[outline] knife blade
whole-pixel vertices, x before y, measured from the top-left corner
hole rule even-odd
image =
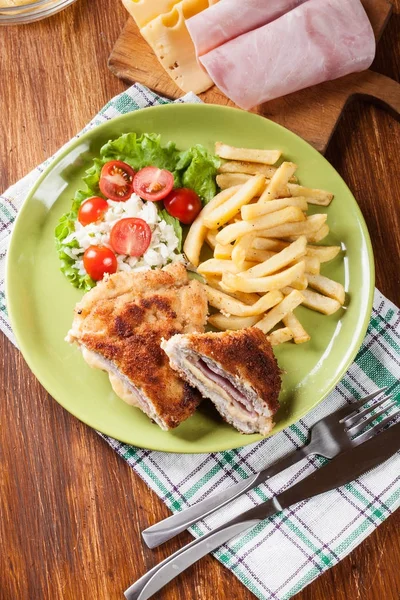
[[[340,487],[356,479],[361,475],[386,461],[400,449],[400,422],[362,444],[340,455],[304,479],[273,498],[237,516],[223,525],[183,547],[149,571],[125,591],[126,600],[146,600],[159,590],[176,576],[198,560],[232,538],[276,513],[302,501]]]

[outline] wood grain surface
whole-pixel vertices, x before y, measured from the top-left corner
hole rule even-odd
[[[30,372],[20,354],[4,337],[0,335],[0,600],[118,600],[129,583],[178,547],[176,539],[157,551],[148,550],[140,543],[140,530],[169,514],[164,505],[94,431],[83,425],[59,406],[45,391]],[[0,28],[0,131],[0,192],[50,155],[84,125],[109,98],[127,87],[107,69],[107,58],[127,18],[122,5],[104,0],[78,0],[71,8],[45,21],[26,26]],[[327,155],[357,197],[370,231],[376,256],[377,285],[391,300],[400,305],[399,259],[400,255],[400,180],[399,176],[400,126],[385,112],[374,106],[357,102],[348,108],[330,144]],[[297,596],[295,600],[400,600],[400,514],[399,510],[348,557],[317,580]],[[208,556],[157,595],[158,600],[250,600],[254,597],[231,573]],[[374,69],[398,80],[400,61],[400,0],[394,0],[395,10],[380,43]],[[184,533],[178,543],[188,542],[191,536]]]
[[[368,70],[361,73],[351,74],[336,81],[328,82],[299,91],[255,107],[252,112],[265,116],[290,129],[308,141],[321,152],[325,152],[333,133],[336,128],[345,107],[356,98],[367,97],[372,101],[385,106],[400,121],[400,88],[397,82],[378,73]],[[165,96],[178,99],[182,92],[164,69],[141,34],[133,19],[129,18],[114,47],[108,61],[109,68],[119,77],[129,82],[137,81]],[[371,21],[376,39],[379,40],[391,15],[392,5],[386,0],[361,0]],[[200,95],[204,102],[236,107],[215,85]]]

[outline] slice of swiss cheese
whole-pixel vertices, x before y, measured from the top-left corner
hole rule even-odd
[[[194,46],[186,26],[185,20],[216,3],[216,0],[180,0],[168,14],[161,14],[141,29],[142,35],[152,48],[161,64],[179,88],[186,92],[192,91],[196,94],[204,91],[214,84],[197,60]]]
[[[148,24],[150,21],[163,14],[169,13],[175,5],[179,3],[182,0],[122,0],[125,7],[134,19],[139,28],[141,28]],[[209,5],[216,4],[219,0],[210,0]]]
[[[148,24],[149,22],[159,16],[159,15],[169,13],[171,10],[180,0],[122,0],[125,7],[134,19],[139,28],[141,28]]]

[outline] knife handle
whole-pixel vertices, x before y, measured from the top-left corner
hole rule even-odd
[[[193,541],[176,552],[154,567],[127,589],[124,593],[126,600],[146,600],[154,594],[190,566],[232,538],[259,523],[260,518],[246,520],[246,515],[240,515],[228,523],[216,529]],[[271,515],[277,510],[271,502]]]
[[[307,447],[302,447],[279,460],[266,469],[242,481],[231,486],[227,489],[218,492],[186,509],[167,518],[146,529],[142,532],[142,536],[146,544],[149,548],[154,548],[169,540],[183,531],[193,524],[230,502],[239,496],[252,489],[278,473],[295,464],[313,452]]]

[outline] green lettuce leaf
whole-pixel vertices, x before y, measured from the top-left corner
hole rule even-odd
[[[95,283],[88,275],[80,275],[78,271],[75,267],[75,261],[65,252],[65,248],[77,248],[79,245],[76,240],[67,243],[64,241],[71,232],[75,231],[75,224],[80,204],[89,197],[93,196],[93,192],[78,190],[75,195],[72,206],[71,211],[62,215],[56,227],[55,232],[56,247],[60,261],[60,269],[71,283],[75,287],[87,291],[94,287]]]
[[[180,221],[176,218],[172,216],[164,209],[159,211],[159,215],[167,224],[171,224],[178,239],[178,244],[177,249],[180,253],[182,249],[182,240],[183,236],[182,227]]]
[[[91,193],[90,195],[100,195],[99,183],[101,170],[104,163],[102,160],[96,158],[93,161],[93,165],[87,170],[83,179],[88,189]]]
[[[220,165],[220,160],[215,156],[211,154],[202,146],[198,144],[188,150],[181,152],[179,158],[176,168],[181,175],[182,186],[193,189],[200,197],[204,203],[208,203],[216,194],[217,190],[216,179],[217,170]]]
[[[129,164],[134,170],[138,170],[146,166],[155,166],[161,169],[167,169],[174,173],[179,155],[179,152],[173,142],[169,142],[164,146],[161,145],[161,136],[156,134],[143,134],[139,136],[132,132],[121,136],[115,140],[110,141],[102,147],[100,151],[103,163],[112,160],[121,160]]]

